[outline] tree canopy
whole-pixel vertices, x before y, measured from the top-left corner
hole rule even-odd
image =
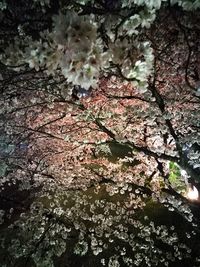
[[[0,4],[0,214],[0,267],[52,267],[106,266],[110,267],[131,266],[167,266],[171,267],[188,266],[196,267],[200,266],[199,228],[200,224],[200,199],[198,195],[200,184],[200,46],[199,38],[200,26],[200,0],[102,0],[98,1],[78,0],[71,1],[61,0],[2,0]]]

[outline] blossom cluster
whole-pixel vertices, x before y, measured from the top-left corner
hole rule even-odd
[[[40,39],[34,41],[30,36],[23,36],[23,41],[20,36],[15,38],[14,43],[8,46],[1,58],[6,64],[18,66],[16,70],[20,69],[24,67],[24,63],[28,63],[30,68],[34,68],[37,72],[41,69],[45,69],[48,75],[55,75],[61,72],[69,84],[78,85],[87,90],[91,87],[96,88],[102,72],[113,68],[113,63],[117,65],[121,70],[122,75],[128,80],[130,79],[135,81],[134,86],[143,88],[147,87],[147,79],[152,72],[153,60],[153,51],[149,42],[145,42],[141,43],[135,40],[131,41],[126,38],[121,38],[121,36],[114,41],[110,41],[107,48],[102,38],[99,35],[99,26],[94,16],[90,15],[80,16],[76,13],[68,10],[65,14],[61,12],[53,17],[53,27],[52,31],[44,31],[40,33]],[[138,23],[143,27],[149,27],[156,15],[153,14],[141,12]],[[136,18],[130,17],[130,22],[125,22],[131,24]],[[138,59],[139,54],[144,59]],[[126,34],[122,27],[122,34]],[[129,24],[130,31],[128,36],[132,30]]]
[[[57,47],[58,58],[59,62],[58,63],[62,71],[62,73],[69,82],[80,85],[87,90],[91,86],[96,87],[98,77],[102,68],[106,65],[109,58],[108,53],[103,51],[103,46],[101,41],[97,34],[97,25],[94,20],[93,16],[85,17],[87,16],[82,17],[73,12],[68,12],[66,15],[60,14],[54,17],[54,28],[52,36],[56,43]],[[48,61],[51,66],[54,64],[54,58],[52,58],[52,62]]]

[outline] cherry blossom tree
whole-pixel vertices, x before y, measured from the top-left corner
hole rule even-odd
[[[123,0],[81,1],[48,0],[18,1],[7,0],[0,3],[0,88],[1,92],[0,125],[0,228],[0,266],[40,267],[61,266],[140,266],[200,266],[199,230],[199,200],[198,196],[200,171],[200,141],[199,122],[200,95],[199,18],[200,1]]]

